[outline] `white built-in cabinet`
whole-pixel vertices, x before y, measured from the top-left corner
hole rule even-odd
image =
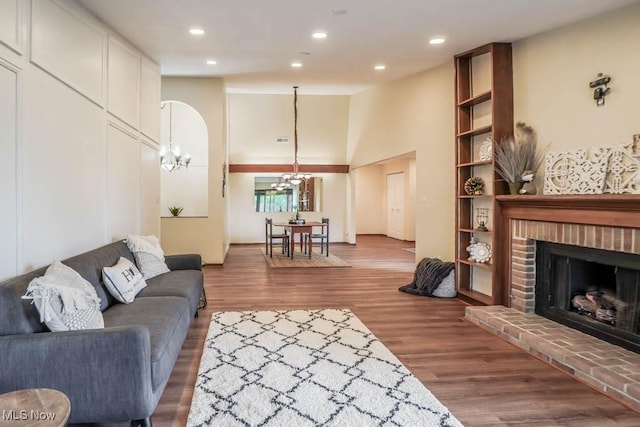
[[[158,65],[99,21],[75,2],[62,0],[0,0],[0,151],[0,200],[4,201],[0,215],[0,280],[91,249],[132,234],[160,234],[160,179],[159,162],[160,110],[160,73]]]

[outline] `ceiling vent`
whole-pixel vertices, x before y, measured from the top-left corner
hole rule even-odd
[[[289,143],[289,137],[285,136],[279,136],[281,137],[276,137],[276,143],[282,143],[284,144]]]

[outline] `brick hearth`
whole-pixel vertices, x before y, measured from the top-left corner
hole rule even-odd
[[[499,306],[477,307],[466,307],[465,319],[486,330],[499,336],[519,348],[575,377],[583,382],[640,412],[640,355],[534,314],[527,314],[514,308]]]
[[[640,412],[640,355],[550,320],[534,314],[536,273],[535,268],[536,240],[601,249],[640,254],[640,226],[638,222],[638,201],[625,198],[614,207],[604,208],[596,205],[589,211],[545,197],[539,198],[543,206],[534,206],[536,196],[522,200],[505,198],[506,207],[503,211],[504,227],[500,230],[505,237],[504,250],[510,257],[506,261],[504,277],[509,286],[504,297],[509,299],[510,306],[466,307],[465,319],[499,336],[505,340],[600,391]],[[615,211],[610,217],[607,210]]]

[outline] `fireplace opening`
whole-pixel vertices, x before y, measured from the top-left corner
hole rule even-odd
[[[633,351],[640,353],[640,307],[639,303],[640,289],[640,255],[546,242],[537,241],[536,266],[535,313]]]

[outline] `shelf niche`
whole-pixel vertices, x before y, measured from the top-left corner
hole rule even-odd
[[[506,184],[497,173],[493,157],[489,160],[479,158],[479,146],[488,139],[498,141],[513,133],[513,88],[511,43],[491,43],[454,56],[455,74],[456,136],[456,242],[456,286],[461,299],[474,304],[503,304],[503,272],[498,265],[502,257],[501,241],[497,233],[501,223],[496,197],[509,192]],[[487,263],[470,262],[467,250],[471,239],[491,245],[492,259]],[[484,179],[486,186],[485,194],[480,196],[466,195],[463,184],[472,176],[478,176]],[[477,231],[476,210],[480,207],[489,209],[488,231]]]

